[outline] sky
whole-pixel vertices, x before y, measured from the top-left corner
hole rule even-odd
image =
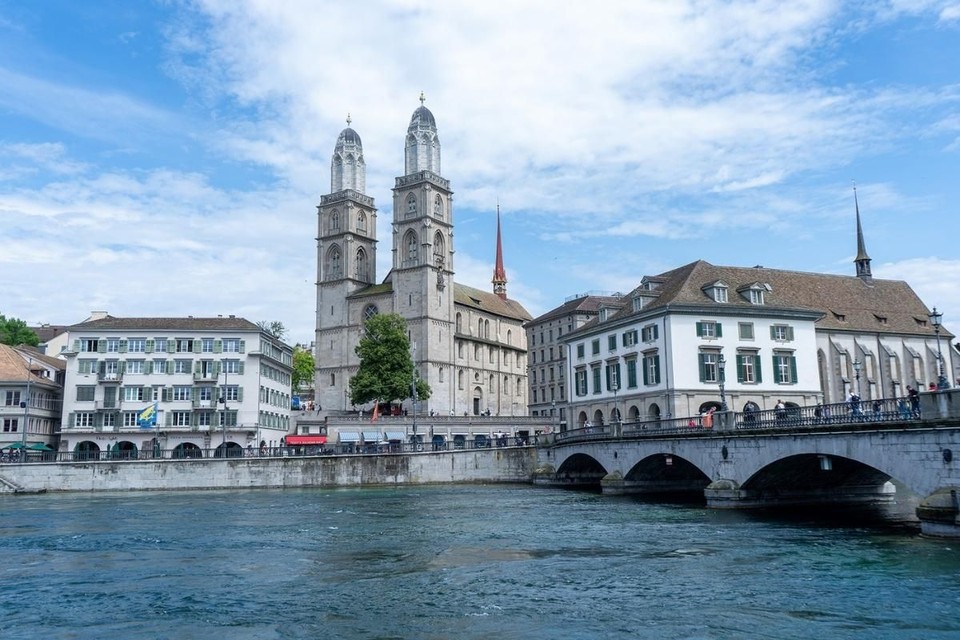
[[[330,155],[348,116],[363,142],[368,193],[378,205],[378,281],[391,265],[392,186],[403,171],[403,138],[422,91],[436,119],[442,147],[442,172],[454,191],[455,281],[489,291],[495,261],[496,209],[500,207],[508,293],[537,317],[579,293],[631,291],[642,279],[694,261],[852,275],[856,251],[854,184],[874,277],[906,280],[928,306],[943,311],[945,327],[960,333],[960,52],[960,0],[808,1],[608,0],[602,3],[513,0],[467,1],[369,0],[358,4],[317,0],[0,1],[0,313],[35,325],[80,323],[96,309],[118,316],[234,316],[284,323],[291,343],[311,342],[315,319],[317,203],[330,189]]]

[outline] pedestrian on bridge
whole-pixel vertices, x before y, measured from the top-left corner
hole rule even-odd
[[[914,418],[920,418],[920,403],[919,392],[911,386],[907,386],[908,393],[908,397],[913,415]]]

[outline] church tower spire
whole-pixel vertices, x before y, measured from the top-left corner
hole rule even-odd
[[[492,281],[493,287],[493,292],[502,299],[507,299],[507,292],[506,290],[507,278],[503,263],[502,243],[501,238],[500,211],[499,202],[497,205],[497,225],[496,248],[496,258]]]
[[[856,276],[869,283],[872,279],[870,264],[871,260],[866,251],[864,238],[862,228],[858,202],[855,183],[853,189],[854,190],[856,215],[857,254],[855,260]]]

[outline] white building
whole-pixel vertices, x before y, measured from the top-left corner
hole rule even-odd
[[[157,454],[179,457],[239,456],[245,448],[278,446],[290,428],[292,348],[249,321],[235,316],[210,318],[117,318],[108,316],[69,327],[68,349],[60,354],[67,361],[60,452],[90,457],[112,456],[141,457]],[[155,406],[156,416],[153,427],[144,421]]]
[[[30,347],[22,346],[15,347],[0,344],[0,437],[0,450],[9,451],[11,447],[25,447],[30,452],[40,452],[54,449],[56,445],[56,434],[60,429],[61,405],[64,364],[62,360],[47,356]]]
[[[331,194],[323,195],[318,206],[316,364],[315,399],[323,415],[356,410],[349,401],[349,381],[360,365],[355,351],[366,319],[377,313],[396,313],[406,318],[417,374],[429,383],[432,393],[420,408],[421,413],[462,414],[526,415],[526,338],[521,324],[531,317],[521,305],[507,296],[498,218],[496,257],[492,293],[455,283],[453,194],[449,180],[441,176],[439,135],[433,114],[422,105],[414,111],[404,140],[404,175],[395,179],[393,202],[392,265],[384,280],[378,284],[376,264],[377,227],[374,199],[366,194],[365,163],[360,136],[349,126],[340,133],[331,160]]]

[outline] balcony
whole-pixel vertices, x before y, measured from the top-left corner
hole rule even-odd
[[[218,378],[218,374],[214,371],[199,371],[194,373],[194,381],[202,382],[200,381],[216,382]]]
[[[122,380],[122,375],[117,372],[99,372],[97,378],[99,383],[108,383],[119,384]]]

